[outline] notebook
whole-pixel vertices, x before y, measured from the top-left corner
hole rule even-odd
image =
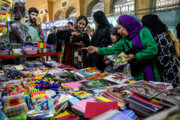
[[[101,114],[108,111],[109,110],[118,110],[118,106],[117,102],[87,102],[86,108],[85,111],[85,115],[84,116],[88,118],[92,118],[96,117]]]
[[[130,84],[130,85],[123,87],[128,90],[129,90],[134,93],[138,94],[138,95],[147,99],[151,99],[159,94],[165,90],[165,88],[154,84],[150,82],[146,81],[140,81],[133,84]]]
[[[114,64],[113,68],[115,69],[123,65],[127,64],[127,55],[123,52],[119,54],[116,58],[115,64]]]
[[[165,91],[157,96],[156,95],[156,99],[160,100],[160,103],[168,107],[171,107],[176,105],[180,105],[180,87],[172,89],[170,89]]]
[[[92,67],[88,67],[90,68],[81,69],[77,71],[85,77],[88,77],[93,75],[98,74],[101,72],[95,68]]]
[[[105,79],[109,81],[115,82],[121,84],[124,82],[128,81],[129,80],[133,78],[122,73],[114,73],[104,78]]]
[[[95,75],[94,75],[87,78],[88,80],[101,79],[102,79],[107,76],[111,74],[109,73],[100,73]]]
[[[117,85],[117,83],[109,81],[102,79],[96,79],[98,80],[93,80],[82,82],[81,81],[81,85],[87,90],[90,90],[95,89],[104,88],[108,86],[109,86]]]
[[[63,83],[63,85],[64,85],[71,89],[75,91],[78,90],[80,90],[78,89],[82,87],[83,86],[79,83],[81,82],[88,81],[86,80],[82,80],[80,81],[67,83]]]
[[[87,98],[89,99],[82,100],[78,102],[75,103],[72,107],[72,108],[77,110],[83,113],[85,113],[85,110],[87,102],[97,102],[97,99],[95,98]]]

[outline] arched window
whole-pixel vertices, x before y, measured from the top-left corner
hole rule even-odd
[[[63,13],[62,15],[61,11],[57,17],[57,20],[63,19]]]
[[[91,16],[93,16],[93,14],[97,11],[103,11],[104,13],[104,2],[102,1],[97,2],[92,8],[91,11]]]
[[[112,12],[116,13],[127,12],[133,12],[134,10],[134,0],[117,0],[114,5],[114,11]]]
[[[74,7],[70,12],[68,16],[68,18],[75,17],[76,17],[76,9]]]
[[[156,0],[156,10],[161,10],[174,8],[179,6],[180,0]]]
[[[61,11],[57,11],[59,12],[56,12],[54,19],[54,20],[58,20],[63,19],[63,13]]]

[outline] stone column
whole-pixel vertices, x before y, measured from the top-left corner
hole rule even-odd
[[[76,17],[80,17],[78,16],[83,15],[83,8],[84,0],[76,0]]]
[[[153,2],[153,0],[135,0],[135,11],[136,9],[135,15],[140,18],[144,17],[143,16],[152,12]]]
[[[53,7],[53,2],[48,0],[48,15],[49,19],[48,17],[49,21],[53,21],[53,12],[52,5]]]

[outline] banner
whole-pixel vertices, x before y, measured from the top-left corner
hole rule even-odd
[[[58,21],[47,22],[42,24],[42,29],[51,29],[55,26],[56,27],[63,27],[67,26],[67,23],[70,22],[74,23],[74,18],[66,18],[68,19],[56,20]]]

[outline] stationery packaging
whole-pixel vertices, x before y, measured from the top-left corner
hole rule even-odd
[[[117,102],[88,102],[86,106],[85,115],[85,117],[89,118],[93,118],[96,117],[101,114],[108,111],[109,110],[118,110],[118,106]]]

